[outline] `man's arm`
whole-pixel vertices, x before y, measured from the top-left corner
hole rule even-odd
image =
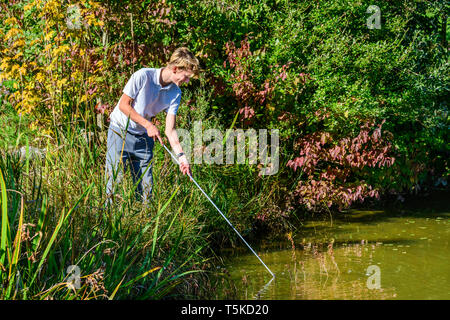
[[[143,126],[147,130],[147,134],[151,137],[156,141],[156,138],[159,139],[160,143],[163,144],[163,142],[158,129],[152,122],[146,119],[135,111],[131,104],[133,100],[132,98],[125,94],[123,94],[121,98],[119,106],[119,110],[122,112],[133,121]]]
[[[165,133],[168,138],[170,144],[175,153],[178,154],[183,152],[175,127],[176,119],[176,115],[168,113],[166,117],[166,124]],[[188,173],[192,175],[188,161],[185,154],[178,159],[180,163],[180,169],[184,175]]]

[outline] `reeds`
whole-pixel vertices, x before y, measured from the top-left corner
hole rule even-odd
[[[200,267],[205,261],[201,254],[206,245],[206,234],[201,232],[202,226],[193,209],[187,210],[187,200],[195,197],[192,191],[173,182],[174,174],[169,170],[165,177],[158,176],[153,199],[149,209],[136,201],[133,193],[134,187],[131,179],[124,179],[113,204],[106,207],[104,167],[104,150],[101,143],[102,133],[98,132],[87,138],[78,128],[68,127],[58,133],[60,143],[56,143],[49,138],[42,142],[47,150],[43,158],[31,159],[29,153],[25,159],[6,149],[1,151],[0,168],[1,221],[0,252],[0,299],[159,299],[184,293],[177,291],[177,285],[187,281],[187,275],[201,271]],[[161,171],[172,164],[167,161],[161,167]]]
[[[2,273],[0,299],[160,299],[170,297],[194,298],[216,296],[214,282],[224,281],[224,274],[218,272],[214,264],[222,265],[214,251],[240,241],[207,200],[190,182],[188,178],[181,175],[177,166],[157,143],[154,148],[153,171],[154,182],[152,200],[147,208],[134,197],[135,186],[129,173],[117,189],[112,204],[107,206],[105,167],[106,143],[106,130],[95,122],[93,117],[87,117],[87,121],[64,123],[52,127],[53,136],[35,134],[24,128],[0,142],[3,147],[0,151],[0,169],[4,177],[4,185],[0,186],[2,194],[0,269]],[[265,224],[277,210],[272,210],[274,195],[280,193],[272,176],[265,179],[257,176],[258,168],[248,165],[227,166],[207,165],[193,165],[194,177],[202,186],[244,237],[255,234],[254,221],[263,220]],[[16,121],[13,115],[7,114],[7,125]],[[21,147],[26,151],[21,154],[14,151]]]

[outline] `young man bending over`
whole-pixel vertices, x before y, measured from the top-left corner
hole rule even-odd
[[[183,174],[191,173],[189,164],[180,144],[175,128],[176,116],[181,97],[180,84],[188,82],[190,78],[199,73],[199,61],[187,48],[181,47],[174,51],[167,66],[159,69],[151,68],[143,68],[135,72],[131,77],[123,90],[123,94],[110,117],[110,126],[108,131],[106,164],[107,188],[108,197],[112,197],[115,187],[122,180],[121,162],[125,169],[130,168],[135,183],[141,179],[137,187],[136,194],[144,203],[148,202],[151,196],[153,182],[152,177],[152,162],[154,142],[158,141],[163,144],[159,129],[151,121],[159,112],[163,111],[167,112],[165,129],[165,133],[180,163],[180,169]]]

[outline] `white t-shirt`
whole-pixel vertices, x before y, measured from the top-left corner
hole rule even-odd
[[[131,105],[138,114],[149,120],[163,110],[167,113],[176,115],[181,98],[181,90],[176,84],[172,83],[164,87],[161,86],[159,79],[162,68],[157,69],[153,68],[142,68],[134,73],[128,81],[123,90],[124,93],[133,99]],[[119,109],[120,99],[110,116],[110,124],[123,130],[127,127],[128,117]],[[147,132],[145,128],[130,119],[128,127],[128,131],[134,134],[143,134]]]

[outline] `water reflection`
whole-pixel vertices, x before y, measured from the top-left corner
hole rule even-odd
[[[380,215],[372,212],[358,212],[353,219],[334,220],[332,227],[329,221],[312,221],[291,239],[287,239],[283,246],[290,249],[258,251],[260,256],[276,275],[275,281],[261,290],[270,279],[266,272],[251,255],[241,254],[230,257],[227,267],[236,286],[239,299],[421,299],[450,299],[450,268],[448,262],[450,258],[450,252],[448,244],[450,238],[449,213],[433,215],[384,216],[382,220],[374,221],[366,217]],[[375,290],[370,284],[376,275],[381,288]],[[371,270],[379,270],[379,274],[371,274],[369,266],[374,266]]]

